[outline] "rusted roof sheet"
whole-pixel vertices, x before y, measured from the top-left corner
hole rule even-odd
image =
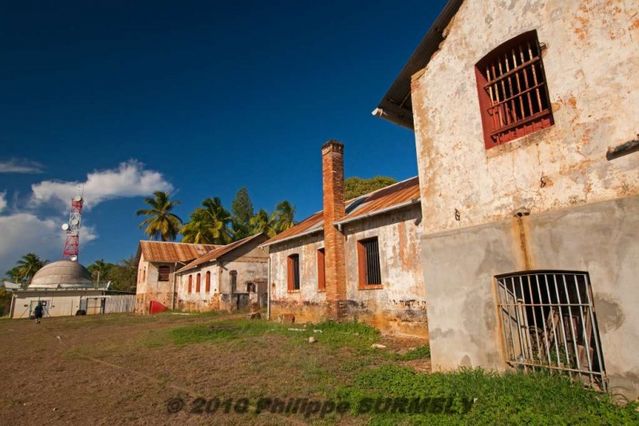
[[[419,182],[418,177],[414,177],[409,179],[362,196],[350,201],[346,209],[347,214],[342,220],[349,220],[405,203],[411,201],[416,201],[420,199]]]
[[[253,241],[258,243],[264,242],[267,238],[265,234],[262,233],[253,235],[226,245],[220,246],[213,250],[199,257],[186,265],[177,271],[179,273],[196,268],[202,264],[214,261],[235,250]]]
[[[414,177],[397,183],[350,200],[346,202],[346,216],[339,221],[350,221],[380,212],[395,207],[399,207],[410,202],[418,202],[420,198],[419,183],[418,177]],[[323,212],[321,211],[316,213],[289,229],[268,240],[264,245],[269,245],[311,233],[317,231],[323,230]]]
[[[292,227],[284,231],[267,241],[265,245],[270,245],[276,242],[287,240],[291,238],[308,234],[313,232],[323,230],[323,210],[314,214]]]
[[[145,260],[153,262],[187,262],[197,258],[219,247],[218,245],[206,244],[195,244],[171,242],[151,241],[142,240],[139,244],[139,252],[143,255]]]

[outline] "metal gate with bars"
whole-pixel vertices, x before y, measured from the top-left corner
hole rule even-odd
[[[498,309],[507,361],[512,366],[527,370],[546,369],[563,372],[578,380],[603,390],[607,389],[607,382],[604,363],[593,300],[590,280],[587,272],[559,271],[526,271],[496,276]]]

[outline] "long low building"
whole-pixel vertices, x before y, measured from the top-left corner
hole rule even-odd
[[[412,178],[344,202],[343,144],[331,140],[322,149],[323,175],[323,210],[267,241],[270,259],[270,309],[272,318],[298,322],[318,322],[328,319],[351,319],[366,322],[386,332],[428,337],[426,295],[420,257],[419,234],[422,224],[418,178]]]
[[[14,291],[11,304],[10,315],[13,319],[31,318],[37,305],[42,304],[45,317],[71,316],[81,314],[91,315],[124,312],[133,312],[136,296],[110,292],[105,288],[97,288],[91,279],[89,271],[77,262],[69,260],[61,260],[46,265],[37,272],[26,289]]]

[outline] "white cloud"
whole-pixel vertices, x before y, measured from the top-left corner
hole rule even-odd
[[[5,209],[7,205],[6,196],[6,191],[2,192],[0,192],[0,213]]]
[[[0,161],[0,173],[11,173],[32,174],[41,173],[43,169],[42,164],[34,161],[22,159],[13,158],[8,160]]]
[[[121,163],[117,168],[92,172],[87,175],[87,179],[83,182],[43,181],[32,185],[32,204],[37,205],[53,202],[66,208],[70,199],[77,195],[79,191],[83,191],[86,207],[91,208],[103,201],[118,198],[126,197],[145,196],[157,191],[171,192],[173,188],[171,184],[165,180],[161,173],[153,170],[145,170],[143,164],[134,160]]]
[[[52,261],[61,259],[64,243],[65,235],[60,226],[64,219],[46,218],[42,219],[31,213],[17,213],[0,217],[0,233],[2,237],[0,241],[0,276],[4,275],[6,271],[14,266],[17,260],[28,252],[33,252],[45,259]],[[97,238],[94,228],[90,226],[83,226],[80,233],[81,251],[82,245]]]

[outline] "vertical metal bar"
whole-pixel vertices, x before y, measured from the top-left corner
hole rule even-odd
[[[603,359],[599,342],[599,337],[594,315],[594,310],[593,297],[591,285],[588,274],[584,274],[584,279],[586,283],[589,309],[592,324],[593,336],[596,348],[597,356],[598,361],[602,380],[602,388],[605,390],[607,386],[604,375],[605,373]]]
[[[583,313],[583,309],[582,302],[580,294],[580,287],[577,278],[577,274],[574,274],[573,277],[578,299],[579,307],[579,311],[581,320],[582,328],[584,339],[584,346],[587,358],[589,375],[591,383],[594,383],[594,378],[592,372],[593,372],[593,368],[590,353],[590,338],[586,332],[585,321]]]
[[[513,309],[515,313],[515,320],[518,333],[520,354],[520,357],[525,358],[524,354],[525,352],[524,344],[524,340],[521,323],[520,313],[518,303],[517,294],[515,288],[515,282],[514,277],[511,277],[511,282],[513,298]]]
[[[500,128],[505,126],[504,125],[504,117],[502,116],[502,112],[500,102],[500,98],[499,89],[497,83],[494,83],[496,97],[497,103],[497,109],[499,116],[500,124]],[[494,63],[491,65],[493,76],[493,80],[497,78]]]
[[[498,280],[499,288],[504,295],[504,298],[502,298],[502,310],[501,312],[503,316],[504,305],[506,309],[508,314],[507,322],[506,323],[510,339],[509,338],[508,356],[508,360],[515,361],[514,350],[514,342],[512,326],[512,322],[513,318],[510,311],[510,300],[508,291],[506,285],[505,278]],[[505,299],[505,304],[503,303]]]
[[[511,111],[510,111],[512,118],[513,122],[517,122],[517,118],[515,104],[515,98],[513,89],[512,78],[512,74],[507,76],[509,91],[510,89],[510,95],[511,99],[510,104]],[[504,54],[506,73],[510,73],[510,67],[508,57],[508,53]]]
[[[520,102],[520,116],[519,118],[520,120],[524,118],[524,110],[523,95],[520,93],[522,92],[520,79],[519,76],[519,71],[516,71],[515,73],[516,87],[517,85],[519,104]],[[514,68],[517,68],[518,64],[517,63],[517,59],[516,54],[514,49],[510,52],[512,52],[512,56],[513,60]]]
[[[525,66],[522,70],[522,73],[524,77],[525,88],[529,90],[531,86],[528,80],[527,68],[526,70]],[[533,110],[531,92],[529,91],[525,94],[527,95],[529,110],[529,115],[533,115]],[[522,63],[522,65],[525,61],[525,58],[523,50],[520,44],[519,47],[520,55]]]
[[[491,77],[490,68],[486,65],[486,70],[487,82],[489,83],[488,87],[491,104],[490,108],[489,108],[493,122],[493,129],[497,129],[499,127],[497,121],[497,115],[494,108],[495,102],[495,95],[493,92],[493,85],[491,82],[493,77]]]
[[[532,360],[532,345],[530,335],[530,331],[525,304],[525,293],[523,285],[523,278],[520,274],[519,281],[521,293],[521,300],[520,309],[522,309],[522,316],[524,324],[525,330],[525,334],[527,350],[526,357],[528,361]]]
[[[540,361],[542,357],[541,353],[539,330],[537,323],[535,309],[536,309],[533,296],[531,283],[530,279],[530,275],[527,275],[528,289],[529,294],[530,298],[530,307],[532,311],[535,337],[535,343],[537,346],[537,355]]]
[[[570,331],[572,337],[573,343],[574,355],[578,371],[581,370],[580,363],[578,355],[578,349],[576,340],[577,340],[573,324],[572,306],[569,294],[566,278],[566,274],[562,274],[562,278],[568,306]]]
[[[500,85],[501,83],[503,98],[504,100],[508,98],[504,78],[501,78],[502,75],[504,74],[502,68],[502,63],[500,58],[497,58],[497,62],[500,76]],[[506,117],[506,123],[507,125],[511,123],[510,115],[508,112],[508,107],[507,102],[504,102],[501,104],[504,109],[504,114]]]
[[[570,368],[570,361],[568,355],[568,346],[565,332],[565,328],[563,316],[561,303],[561,299],[559,295],[556,274],[552,273],[553,280],[555,287],[555,294],[556,294],[559,311],[561,329],[564,346],[563,348],[566,354],[566,361],[568,365],[568,368]],[[570,376],[572,379],[572,371],[568,370]]]
[[[542,293],[540,288],[539,279],[539,274],[535,274],[536,285],[541,307],[543,330],[544,346],[549,365],[551,365],[550,348],[549,349],[548,339],[547,335],[548,331],[545,319],[545,313],[543,305],[544,305],[543,300]]]
[[[537,88],[535,89],[537,97],[538,106],[539,108],[539,113],[543,108],[541,102],[541,98],[539,89],[538,84],[538,80],[535,68],[535,64],[533,63],[532,62],[531,67],[535,86],[537,86]],[[527,42],[527,45],[529,53],[531,60],[533,59],[533,53],[532,51],[530,42]],[[535,57],[537,57],[536,54]]]
[[[557,362],[557,366],[560,367],[559,344],[558,342],[559,340],[557,333],[554,319],[555,313],[552,305],[552,301],[551,294],[548,282],[548,277],[546,273],[544,276],[545,284],[549,301],[551,305],[551,313],[553,317],[552,320],[552,326],[555,348],[555,353]]]

